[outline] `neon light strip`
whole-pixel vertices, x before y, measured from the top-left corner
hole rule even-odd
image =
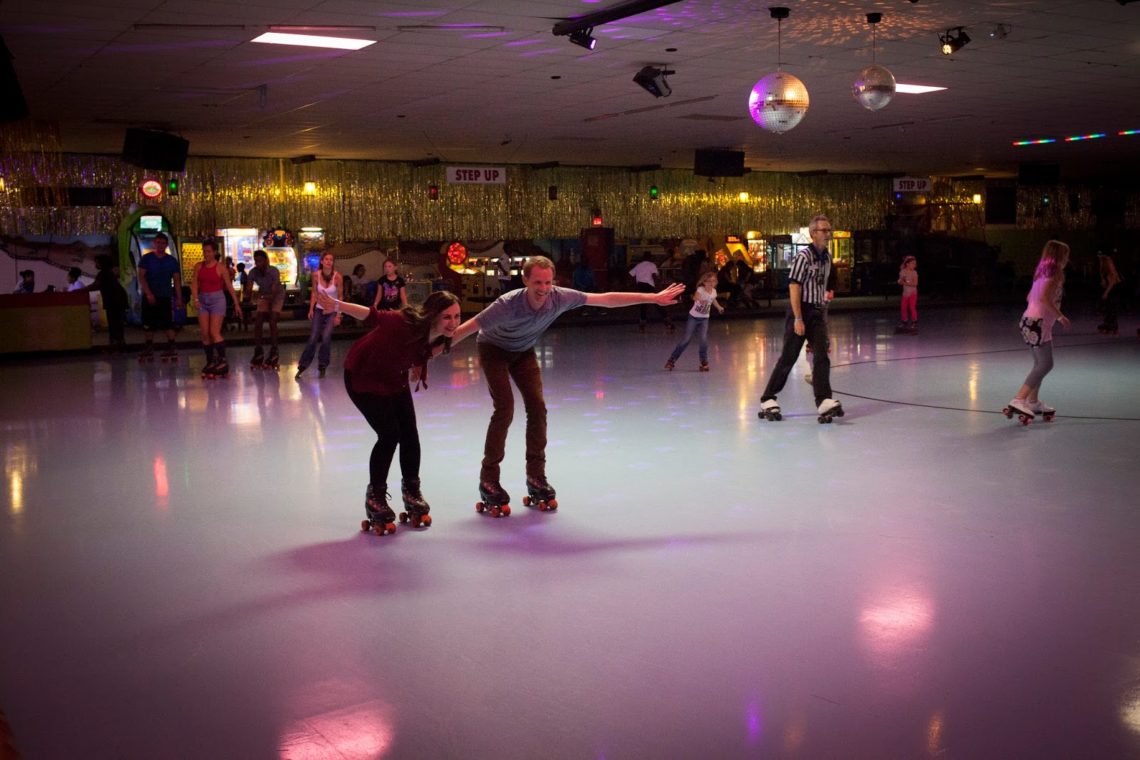
[[[1130,136],[1140,134],[1140,129],[1134,129],[1132,130],[1127,130],[1119,131],[1117,136]]]
[[[1040,139],[1036,139],[1015,141],[1011,145],[1018,147],[1022,146],[1035,145],[1054,143],[1057,141],[1056,138],[1044,138]]]
[[[1068,137],[1064,138],[1066,142],[1072,142],[1096,139],[1102,138],[1106,136],[1106,133],[1093,133],[1089,134]]]

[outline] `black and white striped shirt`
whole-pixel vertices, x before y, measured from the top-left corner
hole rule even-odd
[[[817,251],[812,244],[803,248],[797,253],[792,262],[789,274],[789,282],[795,282],[802,286],[801,302],[822,307],[826,304],[825,296],[831,265],[830,255],[827,250]]]

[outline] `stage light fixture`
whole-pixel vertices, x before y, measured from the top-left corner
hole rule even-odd
[[[649,195],[650,199],[654,201],[658,200],[660,196],[659,189],[656,185],[651,185],[649,188]]]
[[[676,71],[656,67],[648,64],[635,74],[633,81],[655,97],[668,97],[672,91],[665,77],[674,74]]]
[[[597,41],[592,35],[593,29],[593,28],[579,30],[572,33],[568,36],[571,42],[588,50],[592,50],[596,47]]]
[[[943,35],[939,35],[939,39],[941,44],[941,51],[943,55],[950,55],[957,51],[969,43],[971,39],[968,34],[964,31],[964,27],[959,26],[950,29]]]
[[[167,182],[167,194],[170,196],[176,196],[179,194],[180,186],[180,181],[176,178],[170,178]]]

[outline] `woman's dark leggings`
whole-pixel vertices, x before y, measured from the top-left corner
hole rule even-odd
[[[377,436],[369,460],[370,482],[377,489],[386,487],[391,464],[397,445],[400,449],[400,466],[403,479],[418,479],[421,459],[421,451],[411,389],[405,388],[397,395],[387,396],[352,391],[349,373],[345,372],[346,389],[351,400],[360,411]]]

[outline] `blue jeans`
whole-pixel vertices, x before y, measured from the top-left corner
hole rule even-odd
[[[699,344],[699,357],[701,362],[707,363],[708,353],[708,334],[709,318],[700,318],[689,315],[687,322],[684,336],[674,349],[669,360],[675,362],[685,350],[694,336],[694,332],[698,332]]]
[[[331,354],[331,338],[335,323],[336,312],[327,313],[320,309],[314,309],[314,316],[311,322],[311,330],[309,338],[304,348],[298,365],[300,369],[307,368],[311,363],[318,344],[320,348],[318,360],[319,367],[327,367],[330,362]]]

